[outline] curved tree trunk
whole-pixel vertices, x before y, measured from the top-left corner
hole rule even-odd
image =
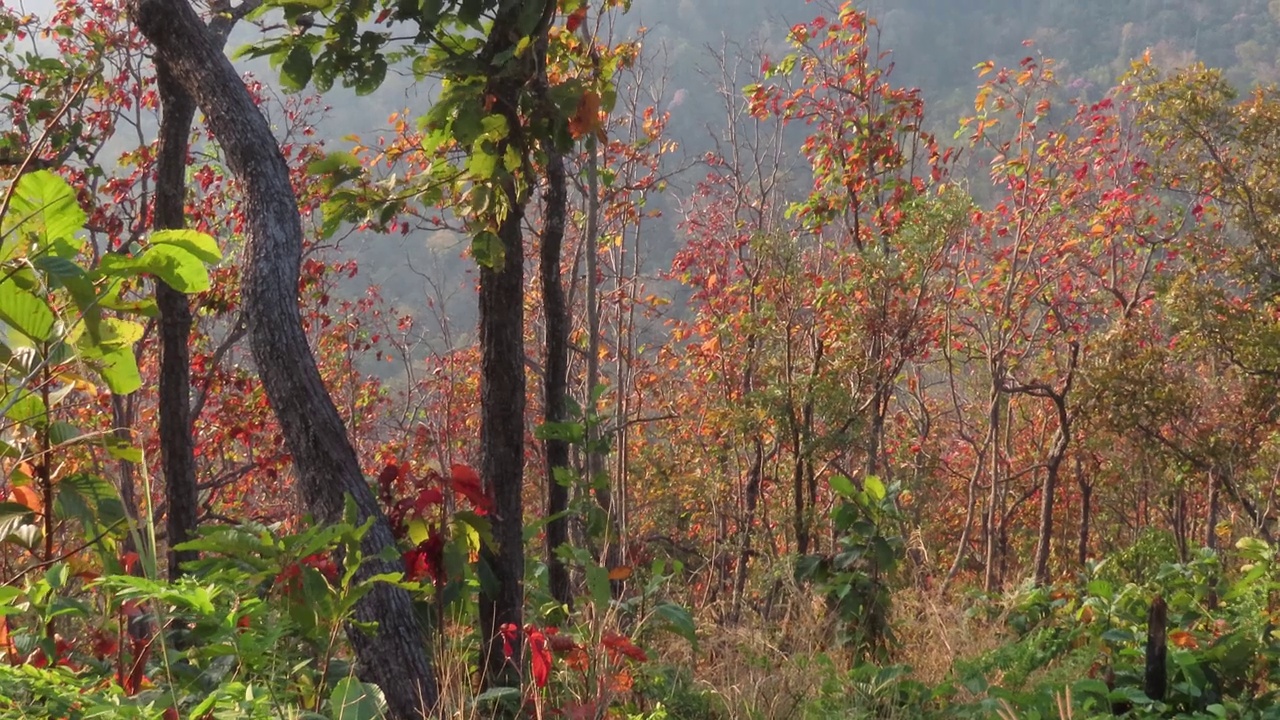
[[[1046,461],[1046,473],[1042,488],[1039,531],[1035,561],[1035,583],[1041,587],[1049,583],[1049,566],[1053,529],[1054,502],[1062,464],[1066,457],[1072,437],[1072,415],[1067,408],[1068,398],[1071,391],[1079,355],[1079,344],[1072,340],[1065,380],[1060,392],[1048,387],[1030,389],[1035,393],[1047,397],[1053,402],[1059,425],[1052,447]]]
[[[395,546],[390,527],[362,473],[342,421],[323,384],[301,324],[297,293],[302,243],[302,227],[286,164],[265,120],[238,75],[190,6],[182,0],[129,0],[128,15],[155,47],[156,57],[198,104],[243,188],[242,210],[246,218],[248,241],[242,287],[252,351],[268,398],[277,416],[293,458],[303,498],[319,522],[340,522],[347,497],[354,500],[360,519],[374,518],[363,544],[368,560],[357,577],[358,582],[376,573],[399,571],[398,562],[373,559]],[[381,582],[356,605],[355,620],[377,623],[377,629],[367,634],[351,626],[347,631],[358,659],[357,670],[361,679],[378,684],[385,694],[392,718],[424,718],[434,710],[439,696],[420,625],[407,592]]]

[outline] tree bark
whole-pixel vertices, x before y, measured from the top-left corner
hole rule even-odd
[[[1219,475],[1212,470],[1207,473],[1208,485],[1208,498],[1206,512],[1205,547],[1214,550],[1218,549],[1217,527],[1220,513],[1220,488]]]
[[[481,267],[479,292],[481,360],[481,472],[494,503],[493,532],[495,547],[482,547],[481,557],[493,574],[492,587],[482,586],[479,604],[485,653],[485,678],[487,685],[507,685],[520,668],[507,662],[501,626],[509,624],[522,628],[524,558],[523,553],[522,489],[523,485],[525,390],[523,322],[523,268],[522,207],[513,203],[498,232],[505,253],[501,268]],[[512,656],[521,657],[517,646]]]
[[[1092,506],[1092,494],[1093,488],[1092,483],[1085,480],[1082,463],[1078,456],[1075,461],[1075,474],[1076,482],[1081,494],[1081,512],[1078,537],[1077,562],[1082,569],[1086,566],[1088,559],[1088,548],[1090,533]]]
[[[1167,625],[1168,615],[1166,601],[1158,595],[1153,598],[1148,615],[1147,641],[1144,678],[1144,692],[1151,700],[1162,701],[1165,697],[1167,690]]]
[[[739,530],[740,536],[740,543],[736,577],[730,614],[730,622],[735,625],[740,621],[750,558],[752,553],[751,544],[754,528],[755,516],[761,489],[764,471],[765,457],[763,441],[757,436],[753,441],[753,459],[746,486],[744,516]]]
[[[189,340],[193,321],[188,297],[157,278],[155,294],[160,316],[160,357],[158,430],[167,506],[166,535],[169,548],[168,574],[171,579],[180,577],[182,564],[196,559],[197,552],[173,550],[174,546],[193,538],[198,522],[198,497],[190,409],[190,355]],[[195,102],[176,79],[164,60],[157,56],[156,68],[162,117],[160,125],[156,188],[152,223],[156,229],[182,229],[185,225],[185,174],[190,134],[196,111]]]
[[[1050,388],[1042,388],[1042,394],[1051,400],[1055,409],[1059,426],[1051,449],[1046,462],[1046,473],[1042,488],[1039,531],[1035,561],[1035,583],[1041,587],[1049,583],[1049,566],[1053,529],[1054,502],[1062,465],[1071,443],[1072,416],[1068,409],[1067,402],[1072,388],[1079,355],[1079,344],[1072,340],[1065,380],[1061,389],[1057,391]]]
[[[397,561],[378,559],[382,552],[395,549],[391,530],[363,474],[342,421],[322,381],[302,327],[297,294],[302,245],[302,226],[287,166],[267,123],[234,69],[190,5],[182,0],[130,0],[126,6],[130,18],[154,46],[156,57],[198,104],[243,189],[242,206],[248,235],[242,290],[252,352],[268,399],[276,413],[292,456],[302,496],[319,523],[340,522],[347,499],[353,500],[360,520],[374,520],[362,544],[367,560],[355,578],[358,583],[377,573],[400,571]],[[358,604],[353,615],[358,622],[378,624],[370,634],[349,626],[348,634],[356,655],[358,676],[381,687],[393,718],[425,718],[434,711],[439,695],[420,626],[408,592],[380,582]]]
[[[567,210],[567,180],[563,156],[551,148],[548,153],[544,227],[541,243],[540,269],[545,323],[544,394],[544,419],[548,424],[567,421],[568,344],[569,316],[561,274],[561,257]],[[557,481],[556,470],[570,468],[570,449],[567,440],[549,437],[544,443],[547,490],[547,515],[551,518],[546,527],[546,549],[550,593],[557,602],[572,608],[572,596],[568,568],[556,554],[557,548],[568,543],[568,518],[564,514],[568,508],[569,488]]]

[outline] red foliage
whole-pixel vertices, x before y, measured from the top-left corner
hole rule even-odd
[[[467,498],[472,504],[479,515],[486,515],[492,508],[492,500],[486,492],[478,474],[468,466],[460,464],[453,464],[451,468],[450,484],[454,492]]]

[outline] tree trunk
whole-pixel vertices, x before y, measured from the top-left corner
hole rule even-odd
[[[1144,678],[1144,692],[1149,698],[1158,702],[1164,700],[1167,689],[1167,627],[1168,615],[1166,602],[1158,594],[1153,600],[1148,613],[1147,641]]]
[[[587,167],[587,211],[585,237],[585,313],[587,322],[586,379],[584,408],[588,417],[586,437],[586,464],[588,485],[593,488],[597,502],[607,517],[606,553],[612,557],[619,538],[615,534],[612,488],[605,475],[605,457],[599,447],[598,400],[596,389],[601,382],[599,362],[602,340],[599,300],[599,223],[600,209],[599,186],[599,153],[596,138],[592,135],[586,139]]]
[[[1207,473],[1209,486],[1206,512],[1205,547],[1214,550],[1218,548],[1217,528],[1220,512],[1220,492],[1221,484],[1217,473],[1211,470]]]
[[[1091,483],[1085,480],[1082,462],[1077,456],[1075,463],[1075,478],[1081,494],[1081,514],[1079,527],[1077,560],[1081,568],[1085,567],[1088,560],[1088,547],[1090,532],[1092,506],[1091,502],[1093,488]]]
[[[1044,393],[1053,403],[1057,416],[1059,427],[1046,462],[1046,473],[1042,488],[1039,534],[1035,562],[1035,584],[1042,586],[1049,583],[1049,564],[1052,540],[1054,501],[1062,464],[1070,446],[1072,417],[1068,410],[1067,403],[1072,387],[1079,354],[1079,345],[1071,341],[1069,359],[1065,379],[1061,390],[1044,389]]]
[[[739,531],[740,535],[739,555],[730,616],[731,623],[737,623],[740,619],[748,571],[755,516],[763,478],[765,457],[763,441],[758,437],[753,441],[754,453],[745,493],[745,511]]]
[[[1003,405],[997,380],[993,380],[992,399],[990,407],[989,424],[991,456],[990,461],[990,485],[984,521],[985,540],[983,589],[987,592],[995,591],[997,583],[997,568],[996,557],[998,549],[998,523],[1000,515],[1000,502],[1002,487],[1000,480],[1000,422]],[[998,376],[993,373],[993,378]]]
[[[570,318],[561,277],[561,257],[567,210],[567,182],[563,156],[551,148],[548,152],[544,226],[541,242],[540,269],[545,323],[544,396],[544,420],[548,423],[561,423],[567,421],[568,334]],[[546,526],[546,547],[549,587],[552,596],[558,602],[572,609],[572,595],[568,570],[556,553],[559,547],[568,543],[568,517],[564,515],[568,507],[569,488],[557,480],[556,470],[568,470],[570,463],[570,449],[567,441],[557,438],[549,438],[543,443],[546,463],[547,514],[551,519]]]
[[[374,520],[362,544],[367,560],[355,577],[358,583],[377,573],[402,571],[398,561],[378,559],[385,553],[396,555],[392,532],[363,474],[341,418],[323,384],[302,327],[297,295],[302,246],[302,227],[288,169],[266,121],[240,79],[190,5],[182,0],[129,0],[128,15],[155,47],[156,60],[167,65],[175,80],[193,97],[205,116],[244,192],[241,209],[245,216],[248,236],[242,292],[252,351],[268,399],[276,413],[294,462],[302,496],[319,523],[340,522],[348,498],[354,502],[359,521]],[[348,630],[361,679],[378,684],[386,696],[391,718],[425,718],[433,712],[439,697],[422,632],[408,592],[380,582],[355,606],[355,621],[378,624],[368,634],[351,625]]]
[[[158,430],[167,506],[166,533],[169,550],[168,574],[172,580],[180,576],[182,564],[196,559],[197,552],[173,550],[174,546],[193,538],[198,522],[198,497],[190,409],[190,355],[189,340],[193,322],[188,297],[156,278],[156,300],[160,315],[160,357]],[[196,110],[195,102],[173,75],[165,61],[157,56],[156,67],[162,118],[160,123],[153,225],[158,229],[182,229],[185,225],[186,168],[190,134]]]
[[[480,605],[482,635],[485,651],[485,681],[490,686],[510,684],[520,668],[507,662],[501,627],[506,624],[522,627],[524,557],[522,531],[522,491],[523,485],[525,392],[523,318],[523,267],[522,208],[513,201],[498,232],[504,251],[502,268],[480,268],[481,418],[481,473],[494,504],[493,525],[494,547],[482,547],[481,557],[495,576],[493,586],[481,588]],[[512,657],[521,657],[517,646]]]

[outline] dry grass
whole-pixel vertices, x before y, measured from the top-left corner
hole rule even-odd
[[[834,645],[834,629],[824,604],[808,590],[790,586],[773,609],[772,618],[747,609],[739,626],[726,626],[717,620],[724,615],[722,606],[698,608],[699,645],[696,653],[685,640],[666,634],[649,637],[650,658],[659,663],[691,669],[696,690],[712,693],[723,707],[723,716],[735,720],[803,720],[826,717],[890,717],[867,709],[860,715],[831,715],[814,701],[824,697],[829,701],[854,694],[844,673],[852,667],[852,658]],[[997,623],[968,617],[962,606],[921,591],[905,588],[894,593],[892,621],[898,642],[890,662],[911,666],[913,679],[930,686],[944,682],[957,661],[967,660],[996,648],[1001,641]],[[480,717],[469,701],[477,690],[476,678],[467,676],[476,649],[460,637],[437,649],[442,695],[449,710],[445,716],[468,720]]]
[[[662,661],[693,668],[698,685],[716,693],[732,719],[777,720],[816,717],[810,703],[823,694],[823,684],[841,680],[852,659],[833,645],[833,630],[825,606],[808,591],[790,587],[771,620],[756,614],[745,614],[743,623],[733,628],[715,623],[716,608],[702,608],[699,614],[700,647],[696,657],[685,643],[675,642],[656,650]],[[892,663],[912,666],[912,678],[932,686],[945,680],[957,660],[969,659],[998,647],[1000,640],[997,625],[968,617],[962,607],[921,591],[905,589],[894,594],[892,621],[899,643],[893,654]]]
[[[963,608],[953,600],[941,599],[932,594],[913,589],[903,589],[894,593],[891,620],[900,645],[894,652],[895,662],[911,666],[914,679],[929,685],[936,685],[944,680],[957,661],[970,659],[995,649],[1002,642],[998,624],[969,617]]]

